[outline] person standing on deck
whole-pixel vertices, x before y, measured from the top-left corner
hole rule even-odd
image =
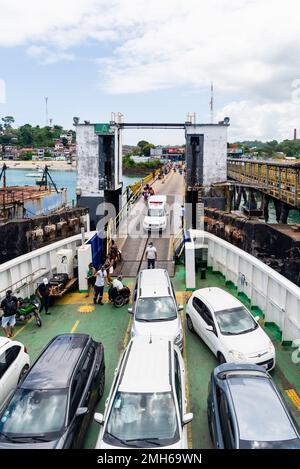
[[[154,270],[155,266],[155,262],[157,259],[157,251],[152,242],[150,242],[149,245],[146,250],[145,255],[145,259],[147,260],[148,264],[148,269],[153,268]]]
[[[49,283],[47,278],[44,278],[42,283],[38,286],[37,293],[41,301],[41,307],[40,311],[42,311],[44,307],[45,310],[45,313],[48,315],[52,314],[48,311],[49,307],[49,303],[50,289]]]
[[[103,265],[101,267],[96,274],[96,278],[94,290],[94,300],[93,298],[94,304],[96,304],[103,305],[102,298],[103,298],[104,286],[106,281],[107,275],[106,271]]]
[[[87,297],[89,297],[89,294],[92,287],[93,289],[95,284],[96,278],[96,274],[97,272],[93,265],[93,263],[90,263],[88,268],[87,275],[86,280],[87,278],[87,284],[88,290],[86,296]]]
[[[4,331],[7,338],[13,337],[13,333],[16,320],[16,314],[18,306],[18,301],[16,297],[12,295],[12,291],[8,290],[6,293],[6,297],[1,301],[1,307],[4,313],[2,317],[2,326]]]

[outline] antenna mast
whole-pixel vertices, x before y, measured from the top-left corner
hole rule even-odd
[[[48,97],[45,97],[45,103],[46,119],[46,126],[50,125],[49,124],[48,113]]]
[[[214,93],[213,82],[211,82],[211,95],[210,106],[211,120],[211,124],[213,124],[214,118]]]

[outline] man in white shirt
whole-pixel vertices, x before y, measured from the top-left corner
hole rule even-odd
[[[103,305],[103,302],[102,302],[104,287],[107,275],[107,273],[103,266],[102,265],[96,275],[96,279],[94,289],[94,304],[98,303],[99,305]]]
[[[119,291],[123,289],[124,287],[122,281],[122,276],[120,275],[115,279],[114,279],[112,283],[112,287],[117,289]]]
[[[124,298],[129,298],[130,294],[130,289],[126,286],[123,285],[122,280],[122,275],[120,275],[115,279],[114,279],[111,286],[117,290],[117,295],[122,294]],[[113,298],[114,297],[109,298],[112,300]]]
[[[154,270],[155,266],[155,262],[157,259],[157,251],[152,242],[150,242],[148,247],[147,248],[145,253],[145,257],[148,263],[148,269],[153,268]]]

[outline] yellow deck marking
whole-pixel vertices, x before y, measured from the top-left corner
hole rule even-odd
[[[181,312],[181,317],[183,328],[183,345],[184,343],[183,352],[183,357],[185,366],[186,388],[187,409],[188,413],[190,409],[190,394],[189,390],[188,371],[187,357],[186,350],[186,323],[184,319],[184,312]],[[193,448],[192,437],[192,424],[187,425],[187,432],[188,448],[191,449]],[[177,293],[182,295],[179,296],[183,297],[183,292],[176,292],[176,299],[177,297]]]
[[[300,410],[300,398],[296,391],[293,389],[289,389],[284,391],[286,392],[286,393],[297,409],[299,412]]]
[[[87,314],[91,313],[95,311],[95,306],[91,305],[83,305],[79,307],[77,311],[82,314]]]
[[[78,326],[80,322],[80,320],[77,320],[73,327],[72,328],[70,332],[70,333],[74,333]]]
[[[30,318],[25,325],[20,328],[13,336],[12,339],[14,339],[26,328],[28,324],[32,322],[35,318],[34,316]]]
[[[123,343],[123,348],[125,349],[128,344],[129,340],[130,334],[132,323],[132,318],[130,317],[126,331],[124,336]]]
[[[56,300],[56,304],[61,305],[92,305],[93,303],[93,299],[94,293],[90,291],[89,297],[86,297],[86,293],[69,293],[65,296]],[[103,297],[103,303],[110,303],[108,296],[108,292],[106,291],[105,290]],[[134,284],[129,282],[128,286],[130,289],[132,293],[133,290],[133,286]]]

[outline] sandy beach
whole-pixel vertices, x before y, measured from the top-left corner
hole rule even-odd
[[[54,160],[46,161],[41,160],[33,161],[22,161],[4,160],[0,162],[0,169],[5,162],[7,168],[12,169],[17,169],[36,170],[40,168],[43,169],[47,165],[53,171],[57,170],[62,171],[76,171],[76,163],[69,164],[65,161],[58,161]]]

